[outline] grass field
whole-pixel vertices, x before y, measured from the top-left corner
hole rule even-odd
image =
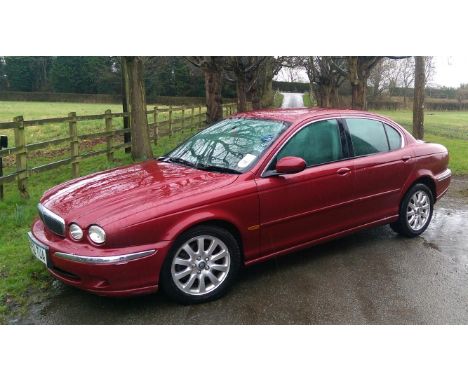
[[[283,98],[284,98],[283,94],[277,91],[276,91],[274,95],[274,105],[272,105],[276,108],[280,108],[282,106]]]
[[[29,303],[42,299],[45,290],[52,287],[52,280],[40,262],[34,259],[30,253],[26,236],[32,221],[37,214],[36,205],[43,192],[55,185],[70,179],[72,170],[68,167],[32,176],[29,181],[30,200],[21,199],[16,190],[16,182],[5,185],[5,200],[0,203],[0,271],[0,323],[14,311],[19,314],[26,309]],[[468,174],[468,112],[427,112],[426,117],[426,140],[441,143],[449,148],[451,159],[450,166],[455,174]],[[26,102],[0,102],[0,121],[10,121],[14,116],[22,115],[27,119],[66,116],[71,110],[81,114],[98,114],[110,109],[116,112],[121,111],[118,105]],[[83,175],[132,162],[129,156],[121,150],[115,154],[115,161],[109,164],[104,155],[84,160],[81,164],[81,174]],[[192,133],[188,130],[160,140],[158,146],[153,146],[155,157],[163,154]],[[67,134],[69,126],[46,126],[37,129],[31,137],[36,141],[40,141],[56,134]],[[408,109],[403,111],[377,111],[377,113],[388,116],[404,126],[411,131],[412,115]],[[83,122],[78,125],[83,130],[103,128],[90,122]]]
[[[305,107],[311,107],[312,105],[312,101],[310,95],[309,91],[308,93],[307,91],[305,94],[304,92],[303,98],[303,102]]]
[[[425,113],[425,135],[424,140],[428,142],[433,142],[442,144],[448,148],[450,156],[450,167],[454,173],[459,175],[468,174],[468,112],[457,112],[429,111]],[[375,113],[387,116],[403,126],[410,132],[412,131],[412,112],[408,110],[389,111],[374,111]]]

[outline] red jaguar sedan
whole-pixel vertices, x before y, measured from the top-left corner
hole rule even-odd
[[[63,282],[100,295],[123,296],[154,292],[160,287],[172,298],[183,303],[203,302],[221,297],[233,283],[241,267],[282,255],[376,225],[388,224],[399,234],[413,238],[425,231],[431,220],[434,205],[447,191],[451,176],[448,152],[444,146],[416,140],[396,122],[371,113],[346,110],[314,109],[287,109],[258,111],[234,115],[203,130],[161,158],[98,173],[66,182],[46,192],[38,205],[40,219],[34,222],[29,237],[33,254],[46,265],[50,273]]]

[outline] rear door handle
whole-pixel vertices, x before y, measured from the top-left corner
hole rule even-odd
[[[406,162],[411,159],[411,156],[407,155],[409,156],[404,156],[401,158],[403,162]]]
[[[341,168],[337,170],[337,174],[341,175],[345,175],[351,171],[349,168]]]

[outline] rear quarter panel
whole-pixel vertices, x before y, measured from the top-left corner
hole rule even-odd
[[[434,182],[436,189],[436,199],[445,192],[450,182],[450,176],[442,182],[437,181],[438,178],[447,171],[449,162],[449,154],[447,149],[443,145],[432,143],[427,143],[420,141],[418,141],[412,146],[414,154],[414,161],[413,170],[404,187],[403,188],[402,196],[404,195],[414,182],[423,177],[430,177]]]

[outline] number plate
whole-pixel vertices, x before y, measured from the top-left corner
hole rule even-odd
[[[47,247],[42,245],[33,237],[31,233],[28,233],[29,238],[29,242],[32,254],[39,260],[45,264],[46,266],[48,265],[47,258],[47,253],[48,249]]]

